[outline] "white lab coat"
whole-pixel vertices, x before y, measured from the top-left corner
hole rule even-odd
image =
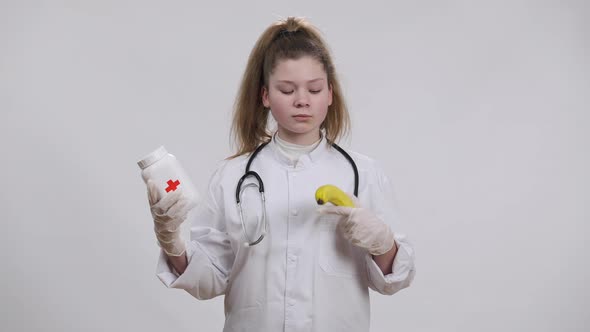
[[[165,254],[161,253],[156,274],[167,287],[183,289],[198,299],[206,299],[225,294],[225,320],[224,332],[252,331],[323,331],[356,332],[369,331],[369,288],[383,294],[390,295],[410,285],[415,273],[413,248],[397,227],[397,216],[392,206],[392,193],[390,181],[372,159],[358,153],[350,152],[359,170],[359,198],[362,205],[372,210],[392,227],[399,248],[393,264],[393,273],[384,275],[368,253],[345,240],[336,227],[338,216],[317,214],[314,192],[321,185],[334,184],[349,193],[353,193],[354,179],[352,168],[344,156],[329,145],[324,137],[316,149],[301,157],[295,165],[279,151],[274,141],[260,151],[250,168],[258,173],[264,182],[267,216],[269,224],[268,233],[262,242],[252,247],[246,247],[235,199],[236,184],[245,171],[248,155],[222,162],[212,177],[204,202],[191,215],[191,240],[187,250],[189,263],[185,272],[179,276],[167,263]],[[260,198],[257,189],[247,188],[243,195],[244,218],[252,241],[258,237],[257,222],[261,216]]]

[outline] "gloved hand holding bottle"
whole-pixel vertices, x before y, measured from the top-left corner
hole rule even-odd
[[[350,241],[352,244],[365,249],[371,254],[375,256],[384,254],[391,250],[396,245],[394,235],[390,227],[386,224],[370,210],[360,206],[360,202],[356,197],[348,195],[354,203],[355,207],[324,205],[318,207],[319,214],[334,214],[344,216],[344,218],[339,222],[338,227],[342,233],[343,237]]]
[[[196,206],[196,202],[194,198],[189,196],[183,195],[183,190],[180,188],[162,198],[154,182],[148,179],[147,183],[148,197],[151,212],[154,222],[154,228],[159,245],[168,256],[180,256],[184,254],[186,250],[185,240],[181,237],[181,225],[186,219],[189,211]]]
[[[191,209],[196,206],[199,198],[198,192],[183,168],[174,155],[168,153],[164,146],[161,146],[137,162],[141,170],[141,175],[147,186],[149,203],[157,239],[160,246],[168,256],[175,257],[183,256],[186,248],[181,232],[181,226]]]

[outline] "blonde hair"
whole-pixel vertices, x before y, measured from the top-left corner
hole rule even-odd
[[[262,87],[268,88],[269,77],[280,60],[291,59],[296,60],[304,56],[310,56],[322,64],[327,75],[328,85],[332,87],[333,99],[321,128],[325,131],[326,138],[331,142],[335,142],[350,131],[350,119],[329,49],[321,36],[320,31],[303,18],[289,17],[284,20],[279,20],[266,29],[259,38],[251,51],[235,102],[231,132],[237,147],[237,152],[229,158],[233,158],[253,151],[262,143],[269,140],[272,136],[267,127],[270,110],[264,107],[262,100]]]

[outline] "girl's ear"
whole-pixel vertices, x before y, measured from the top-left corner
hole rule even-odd
[[[270,106],[270,104],[268,98],[268,90],[267,88],[263,86],[261,90],[262,104],[263,102],[264,107],[269,108]]]
[[[330,84],[329,87],[329,101],[328,106],[331,106],[333,101],[333,95],[332,84]]]

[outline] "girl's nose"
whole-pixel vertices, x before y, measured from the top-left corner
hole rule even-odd
[[[301,92],[297,94],[295,101],[295,106],[299,108],[302,107],[309,107],[309,97],[307,93],[305,92]]]

